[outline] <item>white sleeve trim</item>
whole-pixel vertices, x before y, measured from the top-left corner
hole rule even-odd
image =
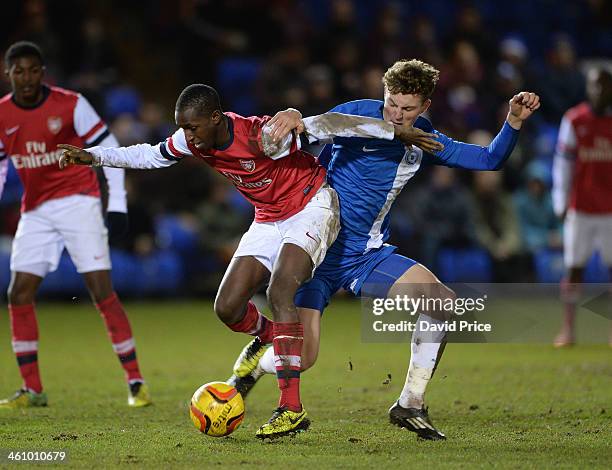
[[[182,158],[191,155],[191,152],[187,144],[183,128],[178,128],[174,133],[174,134],[165,141],[166,148],[170,154],[176,158]]]
[[[84,138],[86,145],[100,144],[99,139],[104,138],[105,134],[108,134],[108,127],[96,112],[86,98],[79,93],[73,116],[74,128],[78,136]]]
[[[110,133],[100,142],[101,143],[97,146],[102,147],[120,147],[120,145],[114,134]]]

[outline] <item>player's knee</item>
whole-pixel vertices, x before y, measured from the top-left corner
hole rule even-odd
[[[110,271],[102,270],[104,271],[96,271],[84,273],[83,277],[89,293],[92,299],[96,303],[100,303],[112,296],[114,291]]]
[[[426,312],[426,313],[434,318],[444,321],[449,321],[454,313],[453,309],[440,308],[440,306],[448,305],[449,301],[454,306],[457,298],[455,291],[436,279],[436,281],[423,285],[423,290],[422,295],[428,299],[437,300],[433,303],[434,307]]]
[[[246,305],[245,302],[241,301],[234,297],[230,296],[218,295],[215,300],[214,305],[214,310],[219,319],[229,326],[240,321]]]
[[[457,298],[457,296],[456,292],[452,289],[443,284],[441,284],[443,293],[443,295],[446,299],[450,299],[454,302]]]
[[[90,293],[91,297],[95,303],[100,303],[112,296],[113,292],[113,288],[103,288],[99,286],[94,287],[96,288],[90,289]]]

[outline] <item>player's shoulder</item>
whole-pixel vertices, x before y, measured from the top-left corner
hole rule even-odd
[[[567,110],[565,114],[564,113],[564,118],[572,122],[583,119],[587,119],[593,116],[592,110],[590,106],[587,102],[583,102]]]
[[[359,100],[355,100],[340,104],[334,107],[331,111],[345,114],[356,115],[367,117],[382,118],[382,111],[383,103],[381,100],[367,99],[361,99]]]
[[[56,86],[49,86],[49,96],[57,100],[65,100],[74,101],[78,99],[80,95],[78,92],[60,87]]]
[[[72,109],[76,108],[80,96],[82,96],[78,92],[70,90],[55,86],[49,86],[49,95],[47,100],[52,107],[57,110],[64,109]]]
[[[233,125],[233,129],[234,133],[241,134],[249,134],[253,128],[258,126],[270,119],[270,116],[243,116],[239,114],[232,112],[225,112],[224,114],[231,119]]]
[[[426,132],[431,132],[435,130],[431,122],[426,118],[422,116],[418,116],[413,126],[422,130]]]
[[[0,106],[4,106],[8,104],[12,103],[12,93],[7,93],[7,94],[1,97],[0,100]]]
[[[0,98],[0,118],[1,120],[3,116],[5,117],[9,116],[11,112],[11,109],[14,105],[12,101],[12,93],[9,93]]]

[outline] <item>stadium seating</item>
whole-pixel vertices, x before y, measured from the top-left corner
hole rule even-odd
[[[231,58],[222,60],[218,65],[216,81],[219,93],[229,101],[228,109],[245,116],[250,115],[257,114],[257,108],[255,98],[254,88],[261,64],[257,59]]]
[[[175,251],[182,255],[188,256],[193,254],[197,249],[198,243],[198,234],[182,220],[179,216],[169,215],[165,215],[157,218],[155,223],[156,227],[157,239],[159,246],[163,249]]]
[[[559,250],[543,249],[534,256],[534,265],[537,281],[543,283],[556,283],[560,281],[564,274],[563,253]],[[599,253],[594,253],[587,265],[585,270],[584,281],[590,283],[607,283],[609,278],[607,269],[603,263]]]
[[[158,251],[146,257],[138,257],[128,253],[111,249],[112,271],[114,287],[123,296],[154,296],[175,295],[179,292],[184,279],[183,261],[178,253],[166,250]],[[50,297],[79,296],[88,295],[82,278],[78,273],[68,254],[64,251],[57,270],[47,276],[42,283],[38,295]],[[0,253],[0,288],[4,293],[7,289],[10,279],[10,255],[6,253]]]
[[[467,249],[442,249],[438,255],[437,261],[439,276],[443,282],[491,282],[492,278],[492,265],[490,257],[484,250],[477,248],[471,248]]]

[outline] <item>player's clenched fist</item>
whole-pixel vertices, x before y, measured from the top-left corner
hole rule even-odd
[[[509,111],[507,119],[508,123],[514,128],[519,130],[522,125],[522,122],[531,116],[540,106],[540,99],[538,95],[532,92],[522,91],[512,97],[509,101]]]
[[[60,169],[64,169],[69,165],[77,164],[78,165],[91,165],[93,162],[93,156],[88,152],[78,147],[67,144],[58,144],[58,148],[65,150],[59,160],[59,165]]]

